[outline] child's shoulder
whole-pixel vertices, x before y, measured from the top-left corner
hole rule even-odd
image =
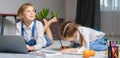
[[[37,22],[35,23],[39,23],[42,24],[42,22],[38,20],[34,20]]]
[[[38,20],[34,20],[36,21],[36,25],[42,25],[43,27],[43,23],[40,21]]]
[[[77,28],[85,30],[87,29],[91,29],[91,28],[83,26],[80,26]]]
[[[20,25],[21,25],[22,21],[19,21],[15,24]]]
[[[92,31],[94,31],[94,29],[87,27],[83,26],[79,26],[78,28],[81,33],[86,33],[87,32],[88,33]]]
[[[37,20],[34,21],[41,23],[41,21]]]

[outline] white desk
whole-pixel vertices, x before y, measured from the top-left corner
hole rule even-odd
[[[24,54],[20,54],[8,53],[0,53],[0,58],[83,58],[83,56],[81,55],[77,55],[67,54],[63,54],[59,56],[55,56],[45,57],[37,55]],[[54,44],[49,47],[48,47],[44,49],[51,50],[59,50],[57,49],[61,46],[60,45],[59,41],[54,41]],[[96,52],[96,55],[93,57],[89,57],[92,58],[108,58],[107,55],[105,55],[103,51],[99,51],[101,52]],[[70,43],[67,43],[63,41],[62,40],[63,45],[68,45]]]

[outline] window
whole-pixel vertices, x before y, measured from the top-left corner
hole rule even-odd
[[[120,3],[119,5],[120,1],[120,0],[100,0],[100,10],[103,11],[113,11],[120,10]]]

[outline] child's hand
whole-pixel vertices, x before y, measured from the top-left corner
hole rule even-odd
[[[69,48],[69,46],[62,46],[61,45],[60,50],[62,49]]]
[[[56,17],[52,17],[54,18],[50,19],[51,24],[52,23],[57,22],[57,18]]]
[[[66,49],[62,49],[59,51],[63,53],[70,52],[76,52],[78,51],[74,48],[64,48]]]
[[[60,48],[60,52],[67,52],[67,50],[68,46],[61,46]]]
[[[62,53],[67,52],[68,52],[68,49],[60,49],[60,52],[64,52]]]
[[[62,49],[59,51],[63,53],[68,52],[76,52],[78,51],[74,48],[65,48],[63,49]]]
[[[26,47],[28,51],[32,51],[35,50],[34,46],[32,46],[26,45]]]
[[[47,24],[49,22],[45,19],[43,19],[44,24]]]

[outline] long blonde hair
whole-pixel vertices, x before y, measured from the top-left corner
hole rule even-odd
[[[79,25],[72,21],[67,21],[63,22],[60,26],[60,37],[64,39],[64,38],[68,37],[72,37],[78,30],[79,32],[78,27]],[[83,46],[83,41],[84,39],[81,33],[79,31],[80,35],[80,47]]]

